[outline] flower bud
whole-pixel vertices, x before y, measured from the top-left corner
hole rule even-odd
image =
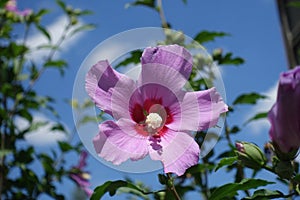
[[[238,157],[241,162],[247,167],[257,170],[259,169],[266,164],[267,160],[264,154],[257,145],[251,143],[245,142],[238,142],[236,143],[237,153]]]
[[[270,137],[275,147],[276,144],[276,153],[288,153],[292,152],[297,151],[300,145],[300,66],[294,69],[287,72],[281,74],[280,77],[278,89],[277,100],[268,114],[268,118],[271,124],[271,128],[269,132]]]

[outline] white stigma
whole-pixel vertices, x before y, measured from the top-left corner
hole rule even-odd
[[[152,129],[156,129],[160,127],[162,122],[162,119],[160,115],[156,113],[150,113],[147,117],[145,123],[147,124],[148,128]]]

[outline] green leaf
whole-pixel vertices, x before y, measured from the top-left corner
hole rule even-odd
[[[129,3],[124,6],[127,8],[131,6],[141,6],[139,5],[148,7],[152,8],[155,8],[155,0],[136,0],[135,2]]]
[[[52,67],[57,68],[60,72],[61,75],[64,75],[64,69],[67,65],[67,62],[63,60],[49,60],[51,61],[47,61],[44,65],[44,67]]]
[[[187,0],[183,0],[181,1],[185,4],[187,4]]]
[[[242,104],[256,104],[258,99],[264,99],[268,97],[264,95],[263,95],[253,92],[251,93],[243,94],[236,98],[234,102],[233,101],[233,105]]]
[[[66,5],[63,1],[59,0],[56,0],[56,2],[65,12],[67,10],[67,6]]]
[[[32,122],[33,118],[29,111],[26,109],[22,109],[18,111],[17,114],[23,118],[29,121],[30,122]]]
[[[221,65],[240,65],[244,63],[245,62],[243,58],[237,57],[233,58],[232,56],[233,56],[231,52],[230,52],[223,55],[219,54],[215,55],[213,55],[213,60],[219,61],[218,62],[218,64]]]
[[[245,125],[253,121],[266,118],[268,116],[268,112],[260,112],[262,113],[258,113],[254,116],[247,120],[244,124]]]
[[[300,2],[294,1],[290,2],[287,4],[287,6],[292,7],[296,7],[300,8]]]
[[[207,42],[213,41],[216,39],[214,38],[220,37],[229,36],[229,34],[224,32],[220,32],[208,31],[202,31],[196,35],[194,39],[196,41],[201,44]]]
[[[126,66],[132,63],[136,64],[140,62],[140,59],[142,55],[142,51],[140,50],[134,50],[136,51],[132,51],[130,57],[129,57],[122,61],[117,65],[116,64],[115,68],[118,68],[122,66]]]
[[[229,131],[229,133],[230,133],[234,134],[239,132],[240,130],[241,129],[237,126],[233,126]]]
[[[0,159],[4,158],[3,157],[12,153],[12,150],[4,149],[5,150],[0,150]]]
[[[93,200],[97,200],[101,199],[104,194],[108,192],[110,196],[111,196],[115,195],[117,190],[122,187],[129,188],[135,190],[136,192],[140,192],[141,194],[145,194],[145,192],[144,191],[133,184],[129,182],[121,180],[116,180],[118,181],[108,181],[103,184],[104,185],[99,186],[94,189],[94,193],[92,195],[90,199]]]
[[[273,191],[265,189],[262,189],[255,191],[253,195],[250,197],[246,197],[242,199],[245,200],[253,200],[272,199],[277,198],[284,197],[283,193],[277,190],[275,191]]]
[[[61,123],[57,123],[51,127],[51,131],[57,131],[66,132],[65,128],[64,127]]]
[[[76,28],[69,33],[68,37],[72,37],[74,35],[79,32],[92,30],[93,29],[96,27],[94,24],[87,24],[80,26]]]
[[[51,41],[52,40],[50,35],[46,29],[40,25],[36,25],[37,28],[40,32],[41,30],[41,33],[49,40],[47,41]]]
[[[221,159],[219,163],[217,165],[215,169],[215,171],[216,171],[221,168],[225,166],[231,165],[235,163],[238,159],[238,157],[236,156],[234,157],[228,157]]]
[[[237,195],[237,191],[242,190],[242,191],[245,190],[254,189],[261,186],[265,186],[269,184],[273,184],[273,182],[269,182],[265,180],[259,179],[244,179],[239,183],[229,183],[219,187],[215,189],[209,198],[209,200],[220,200],[225,198],[231,198]]]
[[[73,149],[72,145],[69,144],[69,143],[61,141],[59,141],[58,144],[62,152],[66,152],[69,151]]]
[[[96,116],[84,116],[84,118],[83,116],[79,122],[79,124],[85,124],[91,122],[97,122],[98,120]]]

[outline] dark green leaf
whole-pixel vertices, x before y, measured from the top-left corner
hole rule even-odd
[[[233,105],[240,104],[256,104],[258,99],[264,99],[268,97],[264,95],[263,95],[253,92],[251,92],[253,93],[243,94],[236,98],[234,102],[233,101]]]
[[[237,126],[233,126],[229,131],[229,133],[230,133],[234,134],[239,132],[240,130],[241,129]]]
[[[265,180],[259,179],[244,179],[239,183],[229,183],[219,187],[215,189],[209,198],[209,200],[220,200],[225,198],[231,198],[237,195],[237,191],[241,190],[241,191],[245,190],[254,189],[261,186],[265,186],[269,184],[273,184],[273,182],[269,182]]]
[[[187,0],[182,0],[184,4],[187,4]]]
[[[235,163],[238,159],[236,155],[235,157],[229,157],[221,159],[219,163],[217,165],[215,169],[215,171],[216,171],[221,168],[225,166],[231,165]]]
[[[245,125],[253,121],[266,118],[268,116],[268,112],[260,112],[262,113],[258,113],[254,116],[249,119],[245,122]]]
[[[66,152],[69,151],[73,149],[72,145],[69,144],[69,143],[61,141],[59,141],[58,144],[62,152]]]
[[[208,31],[200,31],[202,32],[198,33],[194,39],[196,41],[201,44],[206,42],[213,41],[216,39],[214,38],[220,37],[229,36],[229,34],[224,32],[220,32]]]
[[[117,65],[116,64],[115,68],[118,68],[122,66],[126,66],[132,63],[136,64],[140,62],[140,59],[142,55],[142,51],[140,50],[134,50],[136,51],[132,51],[130,57],[129,57],[122,61]]]
[[[277,198],[284,197],[283,193],[277,190],[275,191],[273,191],[265,189],[262,189],[255,191],[253,195],[250,197],[246,197],[242,199],[245,200],[255,200],[272,199]]]
[[[67,6],[66,5],[63,1],[59,0],[56,0],[56,2],[65,12],[67,10]]]
[[[42,32],[44,36],[50,41],[51,41],[51,37],[47,30],[43,27],[40,25],[38,25],[36,26],[39,31],[41,31],[41,34]]]
[[[49,60],[51,61],[47,61],[44,65],[44,67],[51,67],[56,68],[60,71],[61,75],[64,75],[64,68],[68,66],[67,65],[66,61],[62,60]]]
[[[290,2],[287,4],[289,7],[296,7],[300,8],[300,2],[294,1]]]
[[[108,192],[110,196],[111,196],[115,195],[117,190],[122,187],[125,187],[136,191],[137,192],[141,192],[139,193],[145,194],[145,192],[144,191],[133,184],[129,182],[121,180],[116,180],[118,181],[108,181],[103,184],[104,185],[99,186],[94,189],[94,193],[92,195],[90,199],[93,200],[97,200],[101,199],[104,194]]]
[[[155,8],[155,0],[135,0],[137,1],[127,4],[126,3],[126,7],[135,6],[140,6],[138,5],[146,6],[151,8]]]
[[[17,114],[23,118],[29,121],[30,122],[32,122],[33,118],[29,111],[26,109],[22,109],[18,111]]]
[[[168,179],[168,177],[166,175],[162,174],[158,174],[158,178],[160,183],[163,185],[167,185]]]
[[[65,128],[61,123],[57,123],[51,127],[51,131],[57,131],[66,132]]]
[[[224,55],[220,54],[217,54],[213,55],[213,60],[218,61],[218,64],[221,65],[240,65],[244,63],[244,59],[240,58],[241,57],[237,57],[233,58],[232,55],[232,53],[230,52]]]

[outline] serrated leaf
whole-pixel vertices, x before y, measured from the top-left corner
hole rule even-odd
[[[229,166],[236,162],[238,160],[237,156],[233,157],[228,157],[221,159],[219,163],[217,165],[215,169],[215,171],[216,171],[221,168],[225,166],[226,166],[230,165]]]
[[[133,184],[129,182],[121,180],[116,180],[118,181],[108,181],[103,184],[104,185],[99,186],[94,189],[94,193],[92,195],[90,199],[93,200],[97,200],[101,199],[104,194],[108,192],[110,196],[111,196],[115,195],[117,190],[122,187],[129,188],[136,191],[136,192],[140,192],[141,194],[145,194],[145,192],[144,191]]]
[[[194,40],[201,44],[205,43],[206,42],[214,41],[216,39],[214,38],[220,37],[229,36],[230,34],[223,32],[206,31],[201,31],[201,32],[197,34],[194,38]]]
[[[266,189],[261,189],[256,191],[255,191],[253,195],[250,197],[246,197],[242,199],[245,200],[255,200],[268,199],[272,199],[277,198],[284,197],[283,193],[277,190],[275,191],[270,190]]]
[[[233,54],[230,52],[229,52],[224,55],[220,54],[213,54],[213,60],[217,61],[219,65],[240,65],[244,63],[244,59],[243,59],[239,57],[233,57]]]
[[[68,37],[71,37],[77,33],[84,31],[88,31],[94,29],[96,26],[93,24],[87,24],[80,26],[76,28],[69,33]]]
[[[49,41],[53,40],[52,39],[50,35],[46,29],[40,25],[36,25],[37,28],[40,32],[41,30],[41,32],[48,40]]]
[[[244,179],[239,183],[229,183],[219,187],[215,189],[209,198],[209,200],[220,200],[224,198],[224,197],[229,198],[231,198],[237,195],[237,191],[241,190],[245,190],[254,189],[261,186],[265,186],[269,184],[273,184],[273,182],[265,181],[267,180],[257,179]]]
[[[234,102],[233,101],[233,105],[242,104],[256,104],[259,99],[264,99],[268,97],[264,95],[263,95],[253,92],[251,93],[243,94],[236,98]]]
[[[132,63],[135,64],[139,63],[140,61],[140,59],[142,55],[142,51],[140,50],[134,50],[136,51],[132,51],[130,56],[124,60],[119,63],[119,64],[114,67],[117,68],[118,68],[122,66],[126,66]]]
[[[254,116],[247,120],[244,124],[245,125],[253,121],[266,118],[268,116],[268,112],[260,112],[262,113],[258,113]]]

